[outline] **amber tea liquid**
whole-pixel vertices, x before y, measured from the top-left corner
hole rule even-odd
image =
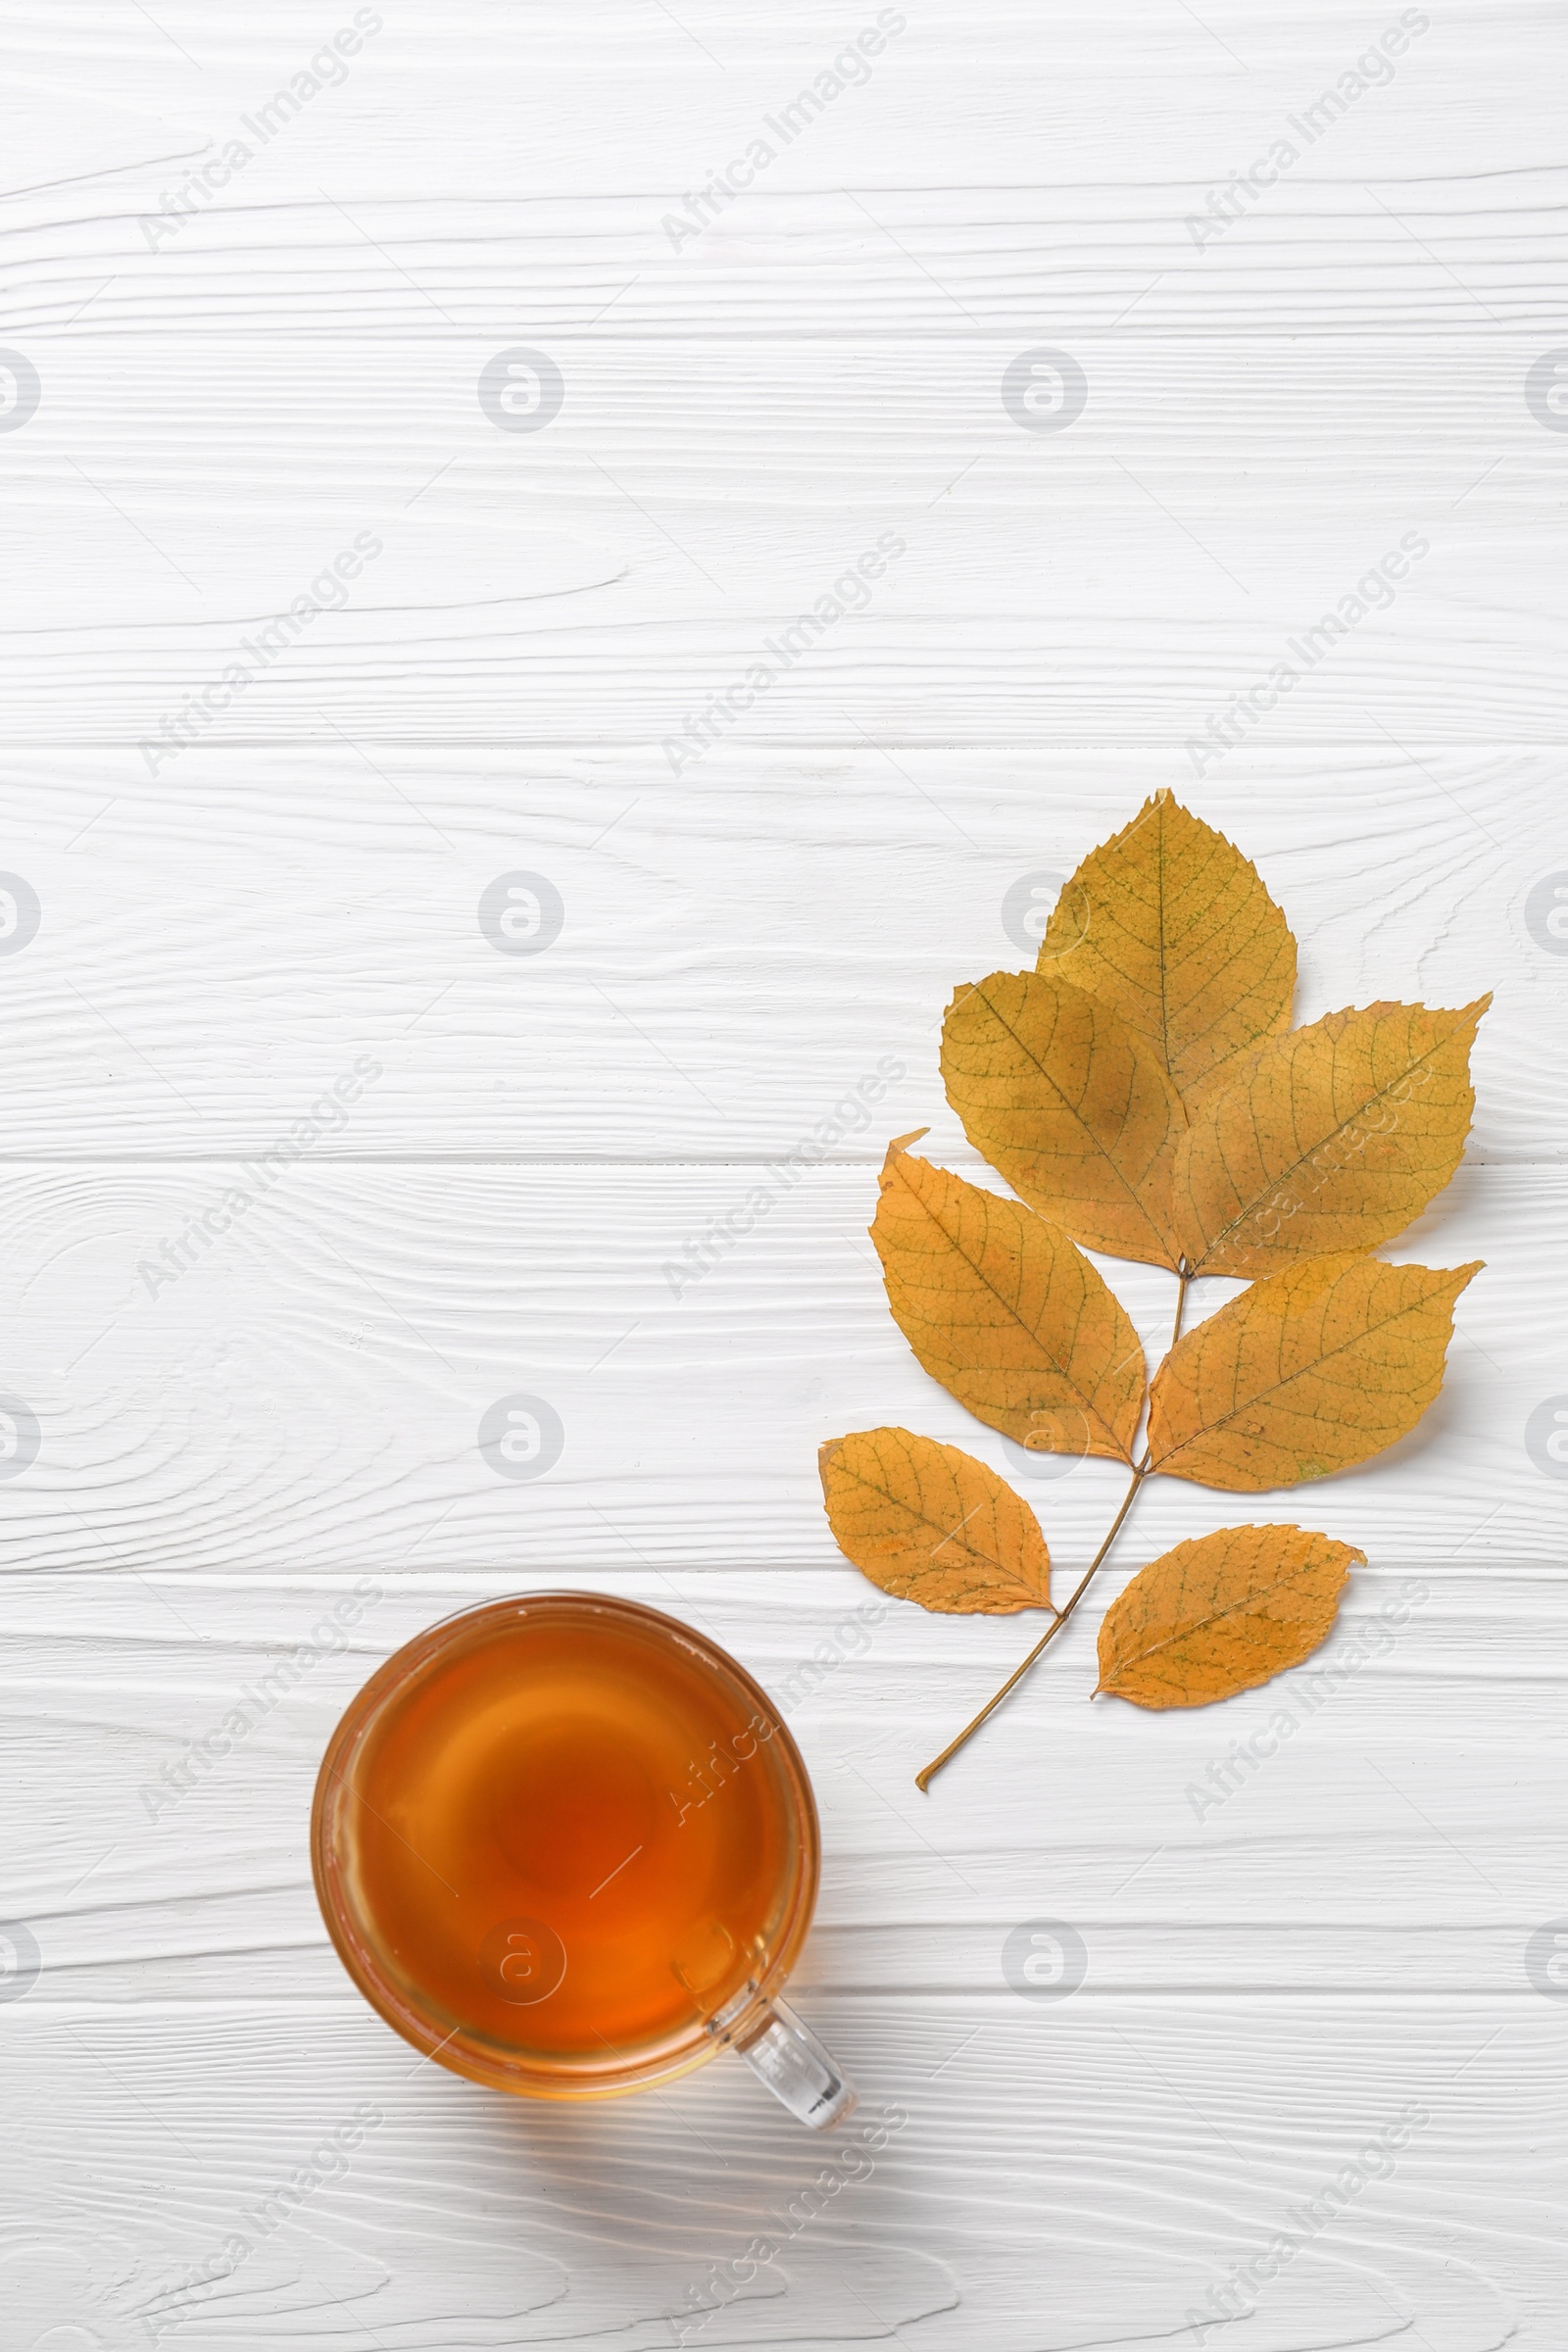
[[[426,1636],[381,1673],[393,1686],[323,1773],[328,1861],[349,1925],[333,1934],[363,1987],[402,2031],[416,2014],[421,2045],[458,2029],[448,2059],[465,2070],[464,2053],[591,2078],[706,2048],[706,2022],[794,1953],[815,1893],[815,1822],[793,1744],[755,1685],[684,1627],[634,1605],[565,1594],[498,1605],[456,1621],[456,1639]]]

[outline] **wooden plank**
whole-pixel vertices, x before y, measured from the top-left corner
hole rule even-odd
[[[20,2320],[53,2320],[68,2284],[98,2328],[128,2325],[240,2233],[250,2250],[219,2296],[188,2301],[174,2341],[326,2346],[353,2323],[420,2352],[452,2345],[571,2344],[595,2336],[657,2352],[691,2289],[761,2234],[780,2250],[694,2341],[781,2344],[893,2340],[929,2316],[947,2344],[1031,2344],[1058,2352],[1089,2339],[1123,2352],[1189,2328],[1193,2310],[1283,2231],[1303,2237],[1296,2261],[1257,2290],[1243,2341],[1258,2352],[1422,2332],[1458,2352],[1489,2352],[1508,2339],[1521,2298],[1551,2310],[1554,2252],[1549,2192],[1518,2185],[1561,2157],[1561,2040],[1547,2007],[1490,1996],[1429,1998],[1356,2015],[1336,2001],[1075,2001],[1041,2014],[1016,2001],[819,2001],[813,2013],[858,2067],[883,2141],[858,2159],[785,2136],[739,2067],[717,2063],[667,2095],[587,2113],[504,2102],[419,2064],[359,2004],[282,2013],[249,2003],[192,2010],[163,2029],[160,2050],[110,2013],[72,2022],[28,1999],[5,2019],[9,2060],[34,2113],[36,2161],[18,2178],[18,2201],[47,2252],[6,2265],[10,2307]],[[92,2203],[41,2208],[41,2174],[72,2164],[71,2108],[90,2107],[103,2161]],[[1331,2230],[1304,2210],[1407,2108],[1422,2117]],[[321,2186],[270,2230],[260,2208],[317,2148]],[[842,2185],[814,2218],[795,2199],[832,2162]],[[338,2165],[326,2137],[365,2103],[368,2128]]]
[[[292,1166],[269,1189],[242,1166],[151,1164],[10,1170],[0,1185],[10,1234],[5,1384],[37,1420],[38,1456],[6,1485],[2,1555],[16,1567],[356,1570],[465,1566],[496,1573],[826,1565],[835,1561],[814,1476],[817,1445],[847,1429],[897,1421],[966,1447],[1029,1487],[1063,1560],[1088,1557],[1122,1491],[1115,1464],[1085,1461],[1057,1480],[1033,1474],[918,1369],[891,1320],[864,1230],[875,1195],[869,1167],[815,1167],[693,1280],[684,1247],[757,1189],[756,1168]],[[1378,1568],[1552,1564],[1561,1557],[1564,1486],[1527,1451],[1526,1423],[1562,1387],[1556,1306],[1563,1241],[1554,1170],[1471,1167],[1393,1250],[1434,1264],[1491,1261],[1461,1300],[1446,1392],[1419,1429],[1383,1459],[1338,1479],[1235,1504],[1178,1481],[1151,1486],[1120,1556],[1128,1568],[1188,1535],[1241,1518],[1306,1523],[1367,1548]],[[533,1397],[542,1468],[515,1480],[482,1450],[482,1416]],[[1171,1277],[1102,1260],[1157,1361],[1171,1318]],[[998,1620],[963,1633],[977,1657],[1011,1661],[1017,1635]],[[1201,1312],[1234,1286],[1202,1285]]]
[[[192,744],[312,738],[647,742],[665,776],[707,741],[1185,744],[1196,738],[1200,773],[1220,765],[1211,719],[1267,743],[1562,741],[1563,596],[1551,569],[1522,612],[1517,578],[1538,545],[1560,451],[1523,398],[1539,335],[1338,337],[1304,369],[1296,338],[1197,334],[1069,338],[1088,405],[1065,432],[1021,430],[1002,397],[1021,344],[991,334],[900,343],[550,341],[565,405],[541,432],[498,431],[477,396],[495,337],[412,332],[385,349],[338,336],[213,338],[205,327],[73,334],[32,350],[40,406],[0,447],[12,486],[13,561],[1,589],[0,705],[11,739],[134,743],[146,773],[178,774]]]
[[[287,334],[323,319],[382,335],[440,324],[561,331],[603,318],[612,333],[818,334],[851,331],[1096,330],[1129,318],[1143,332],[1230,324],[1290,333],[1441,325],[1489,340],[1498,319],[1554,335],[1562,248],[1554,24],[1533,0],[1401,13],[1374,25],[1348,1],[1285,16],[1256,0],[1200,17],[1147,0],[1104,14],[1084,6],[866,9],[858,23],[818,1],[765,26],[734,6],[669,16],[621,0],[584,28],[566,8],[534,11],[526,40],[496,36],[488,11],[455,11],[438,43],[389,16],[332,85],[280,107],[274,95],[322,49],[323,20],[296,0],[257,21],[216,24],[198,7],[107,24],[78,8],[24,13],[22,70],[52,103],[19,132],[18,199],[11,255],[22,327],[67,327],[88,302],[99,325],[259,325]],[[1244,193],[1222,239],[1198,245],[1186,223],[1260,159],[1278,175]],[[739,190],[690,242],[664,225],[719,172]],[[831,64],[879,20],[905,19],[858,72]],[[250,151],[222,185],[191,188],[194,170],[236,146]],[[49,132],[72,133],[73,172],[62,173]],[[850,85],[803,107],[821,75]],[[143,220],[181,220],[176,235],[147,234]]]
[[[696,774],[670,780],[648,751],[197,750],[154,781],[131,753],[11,753],[4,761],[4,868],[19,872],[41,902],[37,937],[0,961],[8,1044],[8,1156],[251,1155],[306,1136],[312,1159],[402,1155],[766,1161],[791,1152],[876,1163],[888,1137],[930,1122],[935,1152],[976,1164],[943,1100],[937,1061],[939,1016],[959,980],[1032,961],[1031,932],[1061,880],[1154,789],[1169,785],[1252,856],[1302,944],[1298,1018],[1383,997],[1458,1004],[1496,992],[1478,1046],[1474,1160],[1561,1158],[1568,1148],[1568,1100],[1543,1061],[1568,971],[1551,932],[1550,876],[1565,867],[1556,758],[1524,750],[1416,755],[1380,738],[1335,755],[1241,750],[1198,784],[1181,758],[1086,752],[716,753]],[[516,870],[539,874],[561,902],[560,932],[539,954],[499,953],[479,926],[481,894]],[[382,1073],[340,1108],[330,1093],[364,1055]]]

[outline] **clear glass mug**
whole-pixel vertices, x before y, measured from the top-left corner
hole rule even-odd
[[[397,1651],[359,1692],[332,1735],[318,1778],[311,1835],[317,1894],[336,1950],[365,1998],[416,2048],[468,2079],[507,2091],[557,2100],[598,2099],[667,2082],[732,2047],[803,2124],[829,2129],[852,2113],[857,2094],[820,2042],[778,1996],[809,1928],[819,1880],[819,1829],[810,1786],[796,1743],[760,1688],[731,1657],[692,1629],[640,1603],[565,1592],[492,1602],[442,1621]]]

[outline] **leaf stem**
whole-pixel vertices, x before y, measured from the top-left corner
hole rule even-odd
[[[1109,1551],[1150,1470],[1150,1460],[1147,1448],[1142,1461],[1133,1465],[1131,1481],[1117,1512],[1099,1548],[1079,1582],[1041,1639],[993,1696],[950,1744],[915,1776],[916,1785],[925,1794],[934,1776],[952,1759],[1019,1683],[1067,1621]],[[1192,1278],[1184,1259],[1178,1270],[1178,1290],[1170,1347],[1174,1348],[1180,1336],[1187,1292]]]
[[[1132,1479],[1117,1513],[1089,1568],[1039,1642],[976,1716],[938,1756],[916,1775],[916,1786],[925,1793],[932,1778],[950,1761],[1018,1684],[1068,1619],[1110,1547],[1148,1472],[1147,1460],[1133,1468]]]

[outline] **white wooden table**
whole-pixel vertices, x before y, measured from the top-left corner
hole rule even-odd
[[[1568,2003],[1540,1932],[1568,1911],[1561,1838],[1565,1480],[1536,1432],[1568,1397],[1564,1316],[1563,809],[1564,22],[1537,0],[1445,0],[1358,71],[1401,12],[1232,0],[913,0],[895,12],[682,0],[219,8],[188,0],[23,0],[13,17],[4,228],[3,867],[20,923],[0,945],[7,1058],[1,1377],[19,1448],[3,1481],[7,2174],[0,2277],[5,2352],[670,2345],[693,2285],[760,2234],[789,2241],[689,2342],[1051,2352],[1217,2341],[1229,2352],[1563,2345]],[[1384,995],[1457,1004],[1490,986],[1476,1132],[1460,1178],[1393,1253],[1489,1266],[1464,1298],[1444,1398],[1391,1458],[1259,1508],[1366,1547],[1329,1659],[1412,1577],[1426,1593],[1396,1642],[1201,1821],[1185,1791],[1273,1712],[1271,1692],[1171,1719],[1085,1699],[1097,1614],[1142,1559],[1220,1519],[1200,1489],[1155,1490],[1055,1657],[922,1800],[910,1776],[1022,1652],[1021,1627],[888,1612],[862,1646],[850,1614],[868,1595],[820,1515],[817,1443],[895,1419],[1016,1468],[906,1354],[863,1238],[886,1136],[929,1122],[934,1153],[973,1170],[936,1077],[936,1022],[954,981],[1021,958],[1002,910],[1021,876],[1059,874],[1164,783],[1252,854],[1302,942],[1299,1017]],[[351,1992],[314,1908],[304,1837],[316,1759],[350,1691],[414,1630],[469,1599],[568,1582],[643,1597],[708,1626],[788,1703],[823,1810],[826,1876],[797,1997],[896,2129],[804,2228],[786,2218],[828,2158],[728,2062],[664,2094],[576,2113],[501,2100],[415,2058]],[[903,1069],[882,1106],[696,1284],[664,1271],[886,1056]],[[1219,758],[1186,750],[1408,533],[1427,546],[1405,582]],[[904,551],[697,760],[664,749],[882,537]],[[1407,2145],[1214,2333],[1195,2314],[1413,2103]],[[1027,1484],[1063,1567],[1087,1557],[1120,1484],[1098,1462]],[[1020,1998],[1001,1970],[1007,1935],[1045,1917],[1083,1936],[1087,1982],[1058,2003]],[[476,1444],[485,1409],[524,1393],[560,1416],[560,1457],[535,1481],[497,1478]],[[558,895],[560,933],[537,955],[501,953],[479,926],[480,894],[519,870]],[[170,1805],[145,1793],[291,1655],[266,1722]],[[1169,1281],[1113,1270],[1157,1351]],[[379,1594],[338,1645],[299,1646],[367,1580]]]

